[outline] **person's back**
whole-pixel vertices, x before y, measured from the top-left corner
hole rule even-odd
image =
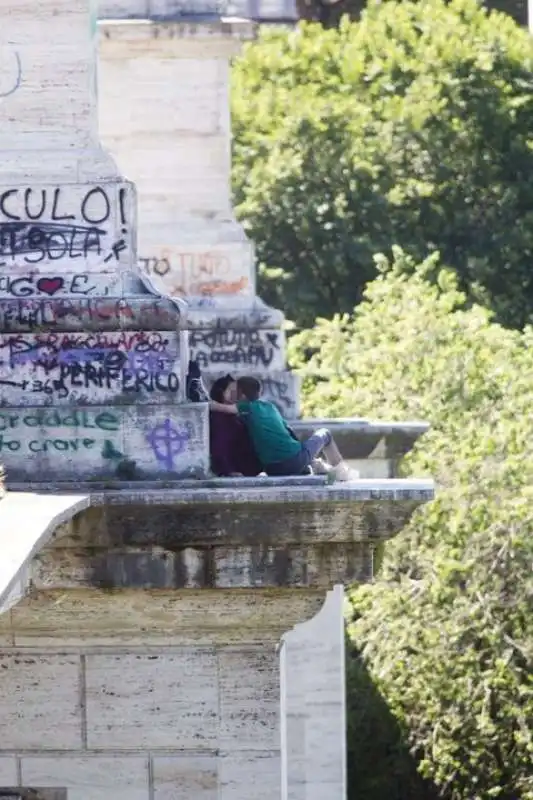
[[[210,446],[211,466],[214,473],[220,476],[256,476],[261,470],[261,464],[253,447],[250,435],[243,420],[238,416],[228,415],[220,411],[210,410]],[[220,404],[229,403],[233,399],[232,392],[235,382],[231,375],[227,375],[214,382],[210,394],[212,400]]]
[[[271,465],[291,459],[299,454],[302,448],[301,443],[294,438],[289,431],[285,422],[279,411],[273,403],[259,399],[250,400],[245,397],[237,401],[237,408],[247,427],[258,457],[263,467],[267,468]]]

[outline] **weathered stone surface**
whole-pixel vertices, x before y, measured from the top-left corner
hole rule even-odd
[[[86,663],[87,707],[87,741],[89,749],[145,749],[158,748],[199,750],[217,748],[218,711],[217,662],[215,650],[207,648],[189,648],[173,654],[129,655],[88,655]]]
[[[196,298],[190,296],[187,300],[187,320],[191,330],[215,331],[252,329],[260,331],[270,329],[278,330],[284,321],[284,316],[281,311],[266,305],[259,297],[255,296],[252,301],[247,297],[233,296],[231,301],[223,305],[217,304],[214,299],[208,297]]]
[[[82,720],[80,702],[80,659],[73,655],[41,655],[21,652],[17,654],[0,654],[0,677],[2,692],[0,723],[0,749],[76,750],[82,747]]]
[[[152,772],[153,776],[154,800],[209,800],[219,800],[218,783],[218,771],[219,759],[214,756],[194,756],[181,754],[172,756],[157,756],[153,758]]]
[[[37,475],[46,475],[48,479],[73,483],[89,477],[93,479],[128,478],[132,480],[206,475],[209,469],[208,438],[208,410],[206,404],[164,405],[165,399],[162,395],[162,404],[122,406],[113,405],[31,409],[17,407],[0,411],[0,454],[8,465],[10,479],[14,481],[30,481]]]
[[[130,331],[129,337],[123,339],[123,347],[129,343],[134,346],[142,341],[141,337],[134,337],[132,332],[151,331],[151,335],[145,333],[144,342],[150,336],[157,341],[153,333],[171,329],[175,326],[187,326],[185,310],[176,305],[177,301],[152,295],[131,295],[124,285],[126,276],[119,274],[113,276],[112,280],[117,282],[118,286],[102,286],[102,296],[92,299],[89,291],[77,294],[50,297],[38,291],[39,282],[34,275],[21,278],[16,286],[10,286],[14,293],[0,300],[0,327],[6,334],[25,333],[40,334],[42,330],[50,333],[79,331],[82,326],[84,333],[99,331]],[[22,358],[22,343],[26,340],[21,339],[11,339],[16,354],[19,343],[18,358]],[[88,336],[83,336],[70,336],[72,343],[81,340],[87,342]],[[43,345],[47,340],[57,342],[44,334],[40,340]],[[7,278],[0,274],[0,298],[2,298],[2,280]],[[29,354],[27,350],[26,360],[29,361]],[[102,347],[106,339],[101,338]],[[99,341],[93,337],[93,344]]]
[[[342,576],[346,583],[364,582],[372,577],[372,552],[366,544],[337,542],[326,548],[309,546],[195,547],[185,547],[175,552],[159,548],[131,548],[120,551],[95,553],[93,549],[55,548],[45,551],[37,556],[31,570],[31,583],[36,590],[84,587],[162,589],[240,588],[290,586],[295,587],[328,587]]]
[[[148,758],[140,756],[130,758],[114,754],[108,757],[92,755],[77,757],[68,755],[49,757],[38,757],[24,756],[21,760],[23,785],[65,787],[68,793],[68,800],[103,800],[103,798],[117,800],[149,800],[149,773]]]
[[[261,648],[223,648],[219,652],[220,710],[220,735],[219,746],[226,751],[231,752],[243,750],[277,750],[279,746],[279,661],[275,646],[271,643]]]
[[[272,800],[280,796],[280,765],[279,752],[252,753],[248,752],[243,752],[224,756],[220,759],[219,774],[219,796],[221,800],[265,800]]]
[[[10,629],[10,625],[8,616],[9,612],[4,612],[0,617],[0,647],[9,647],[14,645],[14,638],[13,634]]]
[[[275,752],[257,752],[221,753],[219,757],[211,756],[157,756],[153,758],[153,772],[154,800],[231,800],[248,800],[258,798],[262,800],[271,800],[279,796],[279,754]]]
[[[101,18],[120,19],[138,18],[142,19],[155,18],[178,18],[182,16],[190,19],[196,17],[203,20],[206,16],[217,15],[225,10],[227,5],[226,0],[101,0],[99,7],[99,14]]]
[[[405,481],[385,481],[382,485],[360,481],[349,487],[314,486],[315,479],[288,480],[284,486],[259,479],[240,492],[233,488],[197,489],[193,481],[179,489],[145,490],[141,499],[135,490],[91,494],[91,502],[95,507],[58,529],[49,548],[45,548],[27,568],[26,583],[30,578],[36,590],[69,588],[212,589],[284,587],[328,587],[336,583],[368,580],[372,575],[373,546],[398,532],[431,488],[427,484]],[[279,506],[286,499],[283,527],[279,525]]]
[[[67,529],[63,527],[50,545],[59,548],[113,548],[155,546],[171,552],[202,545],[223,547],[242,546],[261,548],[280,548],[323,542],[326,530],[328,543],[378,541],[396,535],[423,499],[415,492],[403,500],[401,493],[395,500],[393,487],[380,501],[377,489],[371,490],[354,484],[351,490],[325,486],[266,486],[262,489],[260,483],[256,489],[214,489],[206,490],[167,490],[166,497],[155,490],[144,490],[143,499],[132,489],[131,505],[114,503],[118,496],[113,492],[92,496],[93,507],[83,515],[76,518]],[[410,482],[396,481],[398,492]],[[280,525],[280,506],[284,501],[283,516]],[[175,503],[169,503],[171,492],[175,498]]]
[[[292,591],[287,589],[226,591],[219,590],[157,591],[123,590],[116,592],[93,590],[41,592],[20,602],[12,611],[9,621],[6,614],[0,616],[6,634],[13,633],[16,647],[68,647],[105,646],[152,647],[235,643],[262,644],[267,641],[276,643],[283,632],[296,623],[314,615],[323,603],[323,590]]]
[[[9,794],[9,800],[68,800],[67,790],[63,788],[24,787],[15,786],[17,787],[6,787]]]
[[[7,787],[18,785],[17,766],[16,760],[14,757],[6,756],[0,756],[0,786]]]
[[[150,15],[136,22],[100,22],[99,75],[100,128],[103,140],[127,174],[135,180],[139,190],[139,253],[141,266],[155,280],[161,280],[169,294],[218,300],[245,294],[253,298],[255,287],[252,246],[233,217],[230,194],[229,109],[227,98],[229,74],[228,58],[239,49],[241,40],[254,36],[254,27],[248,22],[218,20],[197,25],[186,22],[159,23],[146,21]],[[131,68],[124,71],[124,61],[129,61]],[[132,60],[132,55],[140,56],[140,61]],[[129,119],[127,131],[122,122]]]
[[[188,360],[188,352],[185,339],[185,357],[180,343],[180,336],[173,331],[127,331],[21,334],[0,334],[0,405],[52,406],[121,405],[181,402],[185,401],[185,378]]]
[[[188,339],[182,316],[183,304],[160,297],[137,266],[136,187],[122,178],[112,158],[101,148],[96,131],[95,18],[87,0],[63,0],[42,2],[37,13],[26,0],[18,0],[14,7],[5,0],[0,0],[9,24],[0,28],[0,44],[9,69],[3,70],[0,91],[5,118],[0,135],[0,242],[0,390],[0,455],[13,480],[27,480],[36,475],[66,479],[127,476],[132,478],[206,474],[208,466],[206,410],[176,410],[185,398],[185,374],[189,357]],[[111,406],[120,407],[102,429],[95,422],[95,413],[102,421]],[[34,407],[45,406],[51,413],[43,422]],[[73,413],[65,419],[62,407]]]
[[[290,420],[299,416],[299,383],[286,368],[285,338],[282,313],[269,308],[256,297],[254,251],[232,211],[230,184],[229,58],[238,51],[241,40],[252,38],[254,29],[248,20],[213,20],[194,27],[171,14],[164,25],[152,6],[149,15],[151,19],[120,21],[124,15],[114,3],[117,19],[100,23],[100,124],[104,142],[128,174],[135,179],[140,194],[139,265],[159,289],[174,297],[186,298],[191,306],[190,350],[209,383],[222,373],[250,374],[264,382],[264,396],[276,404]],[[123,119],[127,118],[131,124],[125,129]],[[112,9],[108,7],[102,14],[107,17]]]
[[[368,501],[396,501],[398,508],[398,521],[403,520],[401,514],[405,511],[410,514],[420,504],[431,501],[434,497],[434,482],[429,479],[365,479],[316,485],[313,481],[298,481],[278,479],[269,480],[258,476],[243,483],[243,490],[240,486],[241,479],[229,479],[223,484],[214,486],[211,480],[201,482],[179,481],[159,489],[144,486],[142,482],[130,486],[104,487],[103,491],[95,491],[91,496],[92,505],[126,506],[130,504],[157,506],[173,505],[216,506],[232,505],[236,508],[257,505],[265,508],[270,504],[290,504],[296,507],[311,504],[322,511],[331,505],[336,511],[341,505],[350,506]],[[390,532],[391,537],[401,529],[400,525]],[[371,524],[370,533],[375,534],[375,526]],[[89,485],[79,482],[80,488]]]
[[[227,372],[249,373],[253,371],[270,370],[278,372],[285,369],[285,336],[283,331],[244,328],[240,329],[230,329],[213,328],[192,330],[189,337],[191,356],[197,360],[200,368],[208,373],[223,370]]]

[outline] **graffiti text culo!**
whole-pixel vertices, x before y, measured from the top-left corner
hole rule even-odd
[[[65,187],[39,187],[13,188],[0,192],[0,267],[9,267],[15,265],[38,265],[42,263],[72,263],[81,258],[86,262],[95,261],[99,264],[118,261],[122,252],[127,249],[128,222],[126,216],[127,192],[125,187],[107,186],[75,186]]]

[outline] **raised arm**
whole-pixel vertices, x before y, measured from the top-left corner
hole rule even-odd
[[[224,404],[216,402],[217,401],[210,400],[209,405],[212,410],[234,415],[238,415],[238,410],[236,405],[230,404]]]

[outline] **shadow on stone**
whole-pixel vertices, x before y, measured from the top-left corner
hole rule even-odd
[[[415,758],[411,755],[400,726],[372,679],[359,653],[346,634],[347,727],[348,783],[348,800],[438,800],[438,793],[435,786],[421,777],[417,771]]]

